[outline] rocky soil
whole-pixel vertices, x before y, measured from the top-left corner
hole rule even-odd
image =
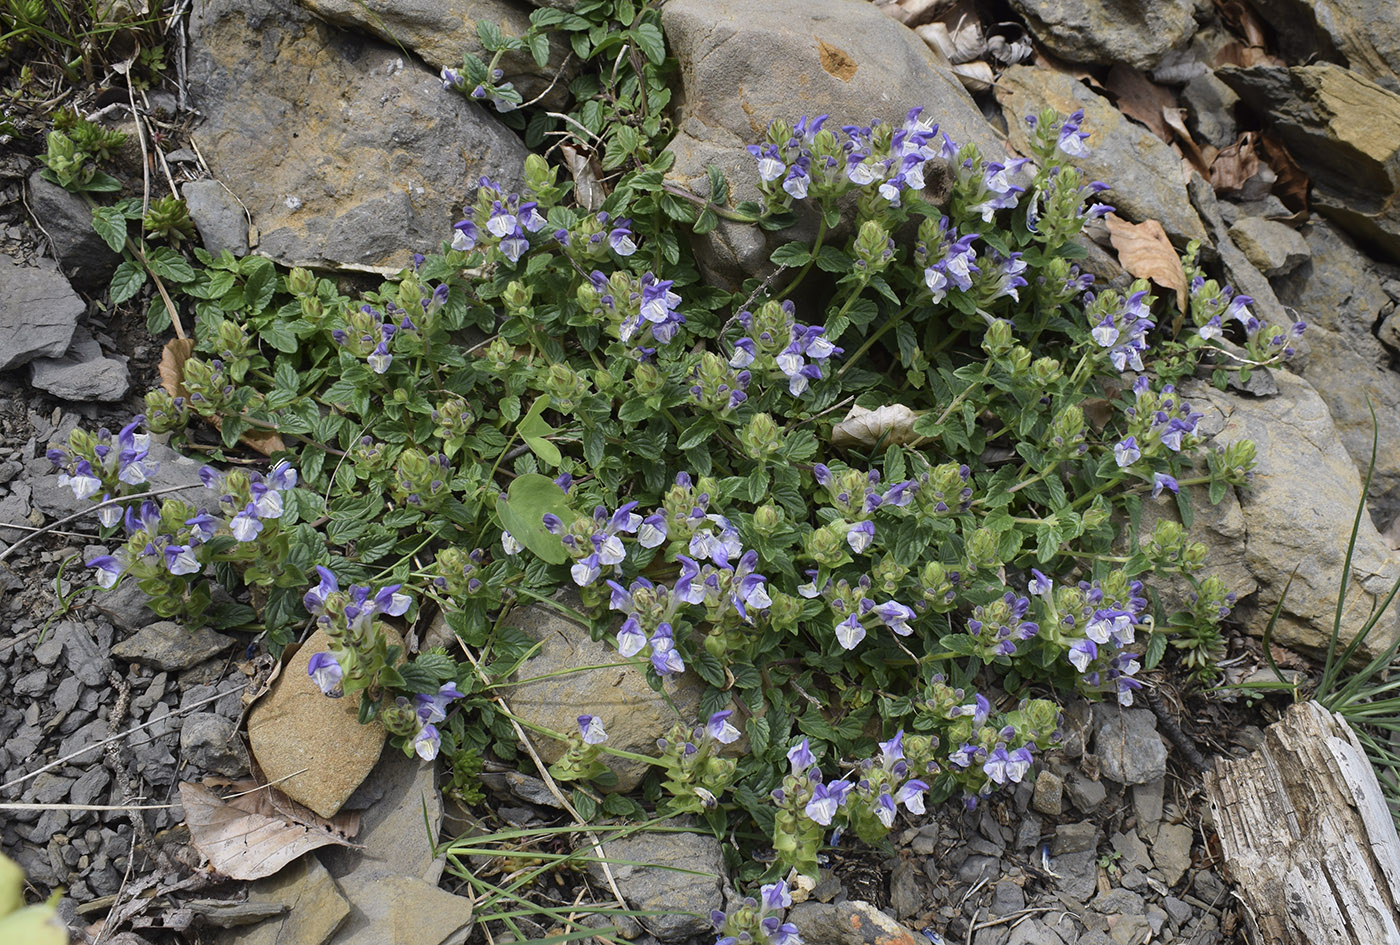
[[[1175,245],[1202,240],[1211,266],[1251,298],[1265,320],[1309,322],[1305,358],[1240,390],[1188,389],[1210,437],[1256,440],[1261,461],[1254,488],[1210,509],[1201,497],[1192,534],[1211,545],[1212,568],[1242,597],[1226,675],[1236,681],[1258,671],[1261,632],[1292,573],[1276,641],[1305,655],[1324,643],[1372,432],[1368,398],[1380,423],[1375,480],[1355,559],[1354,599],[1363,612],[1400,575],[1400,373],[1400,267],[1400,8],[1391,2],[1124,0],[1018,0],[984,5],[933,0],[669,0],[663,15],[670,52],[680,60],[675,178],[690,182],[718,162],[740,186],[753,175],[742,146],[774,118],[829,111],[845,120],[897,117],[922,103],[952,137],[995,153],[1024,144],[1023,117],[1047,105],[1086,112],[1094,152],[1087,169],[1113,184],[1112,201],[1128,220],[1158,219]],[[106,307],[104,289],[117,260],[93,231],[83,202],[37,177],[33,140],[0,147],[0,614],[0,848],[24,867],[37,897],[56,891],[75,942],[336,943],[508,941],[500,924],[473,923],[471,892],[433,851],[423,818],[439,832],[572,823],[554,793],[527,770],[487,768],[487,801],[470,811],[443,801],[435,766],[386,754],[342,809],[362,815],[354,847],[324,846],[267,880],[222,881],[190,845],[179,783],[248,777],[244,700],[263,689],[273,665],[253,638],[175,627],[153,614],[136,591],[94,592],[80,562],[105,551],[92,519],[54,477],[43,452],[76,425],[119,427],[139,410],[165,339],[145,334],[142,306]],[[397,270],[411,251],[441,241],[478,175],[516,180],[524,144],[482,108],[443,92],[436,75],[479,16],[519,25],[529,7],[511,0],[207,1],[175,27],[187,31],[188,67],[180,87],[142,93],[139,118],[173,130],[152,176],[125,155],[128,190],[179,188],[207,246],[347,272]],[[1182,680],[1161,676],[1150,708],[1069,706],[1065,747],[1029,782],[970,813],[949,806],[901,822],[886,850],[846,841],[828,856],[826,877],[792,915],[807,942],[947,942],[1012,945],[1248,942],[1218,850],[1193,756],[1251,751],[1279,707],[1181,691]],[[695,834],[663,834],[604,843],[608,857],[706,871],[704,877],[639,866],[554,874],[531,892],[542,903],[611,904],[611,883],[631,906],[672,912],[626,929],[637,942],[710,942],[708,912],[732,897],[720,842]],[[716,280],[736,282],[768,258],[762,236],[722,225],[699,249]],[[540,717],[617,696],[597,674],[575,674],[564,691],[521,689],[514,708]],[[534,630],[546,644],[532,672],[589,661],[587,633],[542,610]],[[156,488],[196,485],[199,462],[164,455]],[[1102,281],[1126,280],[1106,239],[1086,246]],[[566,55],[560,48],[545,72],[518,62],[520,88],[543,91]],[[470,866],[496,882],[512,867],[478,857]],[[656,736],[639,707],[637,745]],[[520,920],[530,939],[558,931]],[[131,128],[129,108],[104,115]],[[1299,670],[1307,659],[1279,650]]]

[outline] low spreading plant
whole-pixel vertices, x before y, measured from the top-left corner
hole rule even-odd
[[[515,758],[515,720],[486,693],[518,668],[536,644],[511,624],[518,607],[574,587],[594,629],[664,691],[685,671],[703,682],[699,714],[666,732],[640,795],[605,801],[603,812],[694,814],[718,834],[751,825],[770,855],[737,863],[743,882],[817,875],[819,849],[842,832],[880,843],[899,814],[954,796],[968,805],[1023,779],[1059,737],[1058,700],[1076,693],[1128,705],[1173,642],[1207,669],[1229,596],[1206,580],[1189,611],[1168,616],[1149,588],[1154,575],[1198,572],[1205,553],[1170,516],[1139,537],[1142,503],[1171,503],[1189,525],[1188,485],[1206,485],[1212,499],[1249,481],[1254,445],[1241,441],[1198,459],[1200,417],[1177,387],[1229,339],[1246,347],[1254,365],[1285,359],[1302,325],[1266,326],[1185,256],[1193,276],[1187,311],[1170,319],[1146,282],[1101,290],[1077,264],[1082,226],[1110,209],[1073,159],[1086,153],[1080,116],[1033,115],[1031,155],[997,162],[950,138],[916,107],[900,122],[831,128],[824,116],[773,125],[753,153],[758,199],[731,205],[724,176],[711,168],[708,194],[689,194],[665,178],[674,161],[652,92],[664,57],[609,58],[612,115],[579,113],[574,121],[601,133],[601,167],[618,169],[601,207],[580,206],[556,166],[530,156],[519,187],[483,178],[446,244],[372,290],[353,293],[306,270],[195,252],[203,266],[181,283],[195,310],[194,347],[180,385],[147,396],[147,428],[197,440],[196,417],[216,425],[223,450],[255,437],[277,462],[266,476],[211,473],[208,503],[133,501],[122,549],[93,563],[104,586],[135,579],[170,613],[201,614],[213,579],[248,598],[276,648],[313,618],[332,640],[309,671],[330,696],[359,691],[361,720],[380,719],[404,751],[448,755],[469,772],[482,752]],[[723,217],[795,236],[772,252],[773,275],[732,293],[703,281],[690,246]],[[140,424],[116,436],[79,434],[53,456],[78,495],[115,496],[143,488]],[[587,707],[552,777],[607,786],[609,746],[601,707]],[[471,660],[428,651],[407,663],[382,618],[412,621],[439,610]],[[767,885],[764,897],[717,921],[727,934],[791,941],[776,914],[787,887]],[[587,30],[557,11],[537,10],[539,28],[558,22],[593,53],[612,49],[603,30],[622,3],[597,5]],[[489,63],[469,61],[447,84],[500,106],[517,103]],[[618,23],[641,45],[656,12],[627,8]],[[599,812],[594,794],[580,788],[573,800],[586,817]]]

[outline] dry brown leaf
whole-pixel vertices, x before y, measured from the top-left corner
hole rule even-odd
[[[910,445],[923,439],[913,431],[913,424],[920,414],[901,404],[892,404],[871,410],[858,406],[853,406],[844,419],[833,427],[831,437],[832,445],[839,448],[861,447],[868,448],[878,444],[891,445]]]
[[[981,61],[963,63],[952,66],[951,70],[969,92],[982,92],[991,89],[995,84],[995,76],[988,63]]]
[[[330,820],[322,819],[269,786],[258,787],[251,782],[241,782],[254,788],[251,792],[224,800],[200,784],[180,783],[179,792],[193,846],[208,859],[214,870],[233,879],[250,880],[274,874],[287,864],[308,851],[331,844],[351,846],[348,838],[358,831],[359,814],[340,815]]]
[[[1184,123],[1184,109],[1173,107],[1164,107],[1162,111],[1163,120],[1176,136],[1179,144],[1186,153],[1187,158],[1195,169],[1204,177],[1209,174],[1209,162],[1199,146],[1194,141]]]
[[[1153,82],[1142,72],[1120,63],[1114,65],[1106,76],[1105,85],[1114,96],[1119,110],[1146,126],[1163,141],[1170,143],[1173,133],[1163,118],[1163,110],[1177,107],[1177,98],[1170,90]]]
[[[1238,35],[1242,37],[1245,45],[1262,49],[1266,46],[1266,36],[1262,21],[1247,2],[1243,0],[1217,0],[1216,5],[1225,24]]]
[[[1246,45],[1238,41],[1233,41],[1222,46],[1213,63],[1213,68],[1231,65],[1248,68],[1257,65],[1286,66],[1284,60],[1269,53],[1261,47]]]
[[[941,52],[948,61],[954,65],[973,61],[983,55],[988,48],[980,23],[975,19],[963,14],[954,22],[950,13],[949,19],[918,27],[915,31],[929,46]]]
[[[1187,305],[1187,280],[1179,256],[1171,244],[1160,222],[1152,219],[1137,225],[1124,220],[1110,212],[1105,218],[1112,245],[1118,253],[1120,265],[1134,277],[1149,279],[1161,287],[1175,291],[1179,310],[1184,313]]]
[[[193,354],[194,339],[171,339],[164,347],[158,369],[162,387],[173,397],[188,397],[183,383],[184,366]],[[285,443],[276,431],[250,430],[240,438],[240,442],[265,456],[286,450]],[[215,431],[221,429],[222,424],[220,416],[206,418]]]
[[[1305,214],[1309,211],[1308,192],[1310,181],[1307,175],[1293,159],[1281,140],[1273,134],[1262,134],[1257,138],[1258,152],[1278,176],[1273,190],[1290,210]]]
[[[560,144],[560,149],[568,169],[575,182],[575,197],[590,212],[600,209],[608,196],[608,190],[602,182],[603,171],[595,152],[589,149]]]
[[[1258,173],[1260,163],[1254,149],[1254,134],[1246,131],[1235,144],[1221,150],[1211,164],[1209,174],[1210,182],[1217,193],[1239,192],[1248,181]]]

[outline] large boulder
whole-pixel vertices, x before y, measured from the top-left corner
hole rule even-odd
[[[1360,239],[1374,242],[1394,259],[1400,258],[1400,96],[1352,71],[1330,63],[1288,68],[1265,66],[1222,68],[1217,74],[1280,135],[1292,155],[1312,180],[1313,205],[1317,210]]]
[[[508,0],[300,0],[309,9],[332,24],[369,33],[394,46],[404,48],[435,69],[460,68],[464,52],[470,52],[489,64],[495,54],[482,47],[476,29],[477,20],[498,24],[508,37],[522,36],[530,29],[529,5]],[[564,70],[570,51],[561,31],[551,34],[550,55],[546,65],[540,68],[528,53],[511,53],[501,58],[504,75],[528,101],[548,91],[543,103],[553,107],[563,104],[574,69]]]
[[[1116,107],[1070,75],[1042,68],[1014,65],[1002,74],[995,89],[1005,115],[1012,146],[1029,155],[1029,129],[1023,118],[1037,114],[1048,105],[1066,116],[1082,108],[1091,154],[1077,162],[1090,177],[1111,185],[1103,199],[1115,206],[1119,215],[1136,222],[1156,218],[1179,249],[1191,240],[1207,241],[1207,233],[1187,194],[1187,177],[1181,158],[1167,145],[1144,128],[1128,120]]]
[[[444,89],[436,72],[399,49],[318,22],[292,0],[212,0],[197,5],[191,17],[190,88],[206,121],[194,132],[211,169],[247,206],[259,236],[256,249],[282,263],[391,272],[405,266],[414,251],[432,251],[447,237],[465,199],[479,176],[490,176],[511,189],[518,186],[526,151],[519,140],[477,104]]]
[[[1251,5],[1265,21],[1274,28],[1279,50],[1289,61],[1312,61],[1319,59],[1342,64],[1367,79],[1400,93],[1400,5],[1391,0],[1270,0]]]
[[[1261,636],[1281,596],[1285,600],[1274,632],[1277,642],[1314,651],[1327,648],[1352,524],[1361,496],[1360,475],[1338,436],[1325,402],[1307,381],[1284,370],[1272,373],[1279,392],[1275,397],[1255,398],[1219,391],[1201,382],[1189,382],[1181,388],[1194,409],[1204,412],[1203,431],[1216,431],[1206,445],[1212,450],[1245,438],[1256,443],[1258,464],[1249,487],[1238,491],[1244,523],[1244,561],[1258,586],[1258,591],[1235,611],[1249,632]],[[1355,545],[1342,625],[1344,643],[1355,634],[1400,576],[1400,560],[1388,547],[1367,515],[1362,515]],[[1368,655],[1383,650],[1400,632],[1400,609],[1392,607],[1381,619],[1362,650]]]
[[[735,200],[758,197],[756,165],[744,146],[762,140],[771,122],[830,114],[829,127],[851,124],[866,126],[876,119],[900,125],[911,108],[918,105],[956,143],[974,142],[992,158],[1005,155],[1003,144],[944,62],[915,34],[863,0],[673,0],[662,7],[662,20],[671,53],[678,59],[681,90],[675,101],[678,133],[669,147],[677,157],[670,176],[699,193],[707,193],[706,168],[713,163],[726,173]],[[766,234],[753,226],[723,224],[697,244],[701,261],[716,278],[736,284],[745,276],[765,271],[770,249],[794,236]]]
[[[1169,52],[1186,44],[1196,29],[1193,0],[1011,0],[1011,6],[1024,17],[1032,33],[1055,55],[1071,61],[1104,64],[1124,63],[1135,68],[1146,70],[1158,64]]]

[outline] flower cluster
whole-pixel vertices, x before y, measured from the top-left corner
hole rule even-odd
[[[375,685],[379,674],[390,662],[386,638],[376,620],[378,615],[401,616],[411,607],[411,599],[395,584],[377,590],[365,585],[353,585],[343,591],[335,574],[327,568],[317,565],[319,583],[304,594],[303,605],[332,643],[328,655],[320,661],[321,674],[312,673],[322,691],[329,695],[368,688]]]
[[[636,236],[632,228],[632,220],[628,218],[614,218],[604,210],[591,215],[585,215],[571,227],[558,227],[553,232],[553,236],[568,256],[581,266],[606,260],[609,251],[623,258],[632,256],[637,250]]]
[[[1151,299],[1144,280],[1139,280],[1125,299],[1111,289],[1094,297],[1091,292],[1085,294],[1085,314],[1090,326],[1090,336],[1098,347],[1107,350],[1109,359],[1115,369],[1120,372],[1129,370],[1140,371],[1145,370],[1141,355],[1148,350],[1146,335],[1154,326],[1149,310]]]
[[[795,319],[795,307],[790,299],[780,302],[769,300],[755,313],[743,310],[735,317],[747,334],[734,343],[734,352],[729,361],[730,367],[755,373],[778,371],[787,378],[789,393],[798,397],[807,390],[811,382],[822,378],[822,368],[830,358],[841,354],[842,350],[825,337],[825,327],[798,324]]]
[[[576,718],[577,729],[566,737],[566,748],[558,760],[549,766],[550,775],[559,780],[576,781],[595,779],[605,775],[607,768],[600,758],[601,747],[609,739],[603,721],[599,716],[584,713]]]
[[[49,447],[46,455],[50,462],[59,469],[58,483],[72,489],[77,499],[97,498],[101,501],[132,492],[146,483],[157,470],[158,464],[148,459],[149,449],[149,434],[135,432],[144,425],[144,417],[139,415],[113,436],[107,428],[100,428],[95,435],[78,428],[70,432],[67,447]],[[98,514],[104,526],[113,527],[121,520],[121,509],[115,505],[101,508]]]
[[[651,341],[664,345],[674,338],[680,325],[685,324],[685,318],[677,309],[683,299],[672,290],[673,280],[661,280],[650,271],[639,277],[623,271],[614,272],[611,277],[595,269],[590,276],[590,282],[578,288],[578,301],[583,308],[608,327],[623,344],[645,341],[640,332],[649,331]],[[637,347],[633,353],[642,360],[649,360],[655,353],[655,348]]]
[[[717,756],[722,747],[736,742],[743,734],[729,720],[734,711],[726,709],[713,713],[705,723],[692,729],[681,723],[676,723],[664,738],[658,739],[657,744],[661,752],[659,762],[665,773],[662,785],[670,796],[669,807],[672,813],[699,813],[716,807],[719,798],[728,788],[736,772],[736,761]]]
[[[1132,649],[1136,644],[1136,631],[1146,623],[1148,602],[1143,593],[1143,582],[1128,579],[1121,571],[1115,571],[1102,581],[1080,581],[1077,585],[1054,587],[1053,580],[1033,569],[1027,592],[1036,598],[1041,609],[1043,626],[1053,629],[1053,636],[1067,646],[1065,658],[1080,675],[1080,690],[1113,694],[1123,706],[1133,705],[1134,694],[1143,684],[1133,676],[1141,669],[1140,654]]]
[[[1198,425],[1204,414],[1193,411],[1170,384],[1163,385],[1160,391],[1154,391],[1147,376],[1139,376],[1133,385],[1134,403],[1125,409],[1128,418],[1127,435],[1115,444],[1113,451],[1117,467],[1126,469],[1143,460],[1151,460],[1167,453],[1180,453],[1193,447],[1199,442]],[[1180,488],[1172,476],[1159,472],[1154,474],[1154,495],[1159,495],[1164,487],[1175,493]]]
[[[489,177],[479,177],[474,206],[464,209],[465,217],[453,225],[451,249],[467,252],[478,250],[489,255],[494,253],[514,264],[531,248],[531,237],[549,226],[537,201],[522,199],[521,194],[506,192]]]
[[[1017,644],[1034,638],[1040,629],[1037,623],[1026,619],[1030,604],[1029,598],[1007,591],[1001,599],[974,608],[972,617],[968,620],[967,629],[977,642],[980,655],[988,662],[999,657],[1009,657],[1017,654]]]
[[[759,899],[747,897],[731,912],[716,910],[711,913],[711,919],[718,936],[714,945],[802,945],[802,939],[794,923],[783,921],[785,911],[793,901],[785,881],[779,880],[774,883],[761,886]]]
[[[490,102],[500,114],[513,111],[520,106],[523,99],[510,81],[502,82],[504,71],[499,68],[491,70],[489,81],[483,81],[475,85],[470,92],[466,92],[467,78],[457,70],[444,67],[440,74],[444,90],[451,91],[455,90],[466,93],[471,99]]]
[[[1224,338],[1227,322],[1237,322],[1243,332],[1246,352],[1257,362],[1264,363],[1289,359],[1296,353],[1294,343],[1305,333],[1306,323],[1300,320],[1286,326],[1278,326],[1261,322],[1248,307],[1254,302],[1251,297],[1234,293],[1231,286],[1221,286],[1214,280],[1209,280],[1196,270],[1192,277],[1190,288],[1190,312],[1199,337],[1204,341],[1215,341]],[[1188,251],[1188,257],[1194,263],[1194,244]]]
[[[964,789],[964,802],[969,808],[996,789],[1025,779],[1034,761],[1035,752],[1051,747],[1059,738],[1059,708],[1047,700],[1023,700],[1011,711],[994,716],[992,703],[980,693],[969,694],[963,689],[949,686],[941,675],[935,675],[928,685],[925,700],[916,708],[941,727],[943,739],[941,761],[932,761],[920,771],[927,777],[945,773]]]

